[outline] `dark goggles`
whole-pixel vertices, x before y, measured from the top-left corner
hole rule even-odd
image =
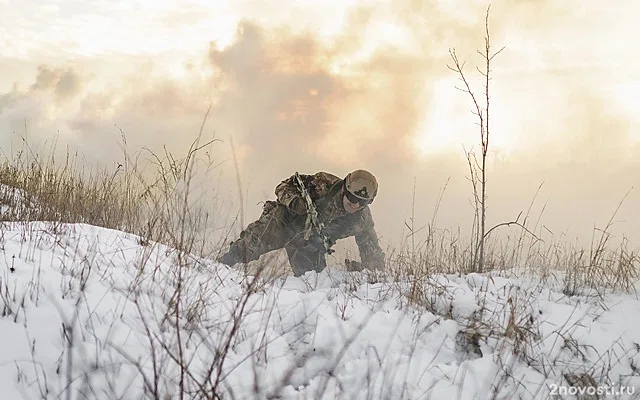
[[[351,193],[345,188],[344,193],[350,203],[354,204],[358,204],[362,207],[363,207],[367,205],[371,202],[371,200],[363,199],[358,197]]]

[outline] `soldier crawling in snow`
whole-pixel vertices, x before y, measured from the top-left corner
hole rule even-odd
[[[350,173],[343,179],[325,172],[319,172],[312,175],[299,175],[318,214],[318,220],[324,227],[321,235],[315,231],[305,239],[305,224],[309,210],[300,189],[296,184],[296,174],[279,183],[275,189],[276,201],[267,201],[259,219],[249,224],[236,241],[231,242],[228,252],[220,257],[217,261],[230,266],[242,262],[246,263],[258,259],[261,255],[273,250],[285,248],[295,276],[300,276],[310,270],[321,271],[326,267],[325,255],[330,247],[339,239],[354,236],[360,253],[361,262],[347,261],[347,267],[352,270],[384,268],[384,254],[379,244],[371,213],[368,206],[375,198],[378,188],[377,180],[369,171],[357,170]],[[329,246],[325,245],[324,237],[328,238]]]

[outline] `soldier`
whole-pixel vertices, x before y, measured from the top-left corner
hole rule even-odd
[[[278,184],[275,189],[276,201],[268,201],[264,204],[263,211],[259,219],[249,224],[236,241],[231,242],[228,252],[219,258],[219,262],[231,266],[241,262],[249,262],[258,259],[261,255],[273,250],[285,248],[295,276],[300,276],[310,270],[321,271],[326,267],[325,255],[328,251],[322,236],[315,232],[305,241],[305,223],[307,219],[307,205],[293,175]],[[347,261],[347,267],[352,270],[384,268],[384,254],[379,244],[369,206],[374,199],[379,188],[376,179],[369,171],[357,170],[350,173],[343,180],[327,172],[319,172],[312,175],[299,175],[318,214],[318,219],[324,226],[323,232],[329,240],[329,247],[339,239],[354,236],[360,253],[361,262]]]

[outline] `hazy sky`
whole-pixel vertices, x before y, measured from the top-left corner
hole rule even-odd
[[[397,240],[410,213],[415,179],[417,226],[428,222],[441,189],[450,178],[438,216],[438,225],[446,228],[469,224],[471,190],[463,147],[477,146],[478,133],[469,97],[456,89],[457,76],[448,69],[450,48],[455,47],[476,90],[483,89],[474,67],[482,62],[475,50],[483,46],[485,1],[372,0],[271,2],[243,1],[0,0],[0,143],[5,152],[18,145],[27,125],[28,138],[39,141],[54,138],[82,149],[86,156],[107,164],[120,160],[120,128],[125,132],[130,146],[166,147],[180,154],[196,135],[208,104],[214,104],[204,135],[224,140],[214,146],[215,156],[223,162],[220,195],[235,195],[229,139],[233,139],[238,154],[249,219],[259,216],[258,202],[273,197],[274,185],[297,170],[308,174],[322,169],[341,176],[356,168],[370,169],[380,180],[380,195],[372,207],[383,240]],[[542,222],[552,231],[590,239],[593,225],[603,226],[623,195],[634,187],[619,216],[619,229],[640,244],[640,114],[640,56],[634,44],[640,32],[636,19],[640,9],[636,1],[552,0],[494,0],[490,19],[493,48],[507,47],[495,60],[492,91],[488,218],[490,225],[513,218],[528,206],[539,185],[544,182],[533,212],[537,216],[546,201]]]

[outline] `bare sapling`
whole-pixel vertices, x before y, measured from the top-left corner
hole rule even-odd
[[[476,68],[484,79],[484,104],[480,104],[470,85],[463,71],[465,63],[459,61],[454,48],[449,51],[454,65],[447,67],[457,73],[464,84],[464,88],[457,88],[470,95],[474,105],[473,113],[478,117],[480,130],[481,158],[479,162],[476,156],[470,152],[467,153],[474,193],[475,210],[474,229],[472,235],[471,271],[482,273],[484,266],[484,251],[486,234],[486,164],[489,147],[490,131],[489,117],[490,99],[490,84],[491,62],[505,47],[492,54],[489,30],[489,6],[486,13],[485,24],[485,46],[483,51],[478,50],[484,61],[484,70]]]

